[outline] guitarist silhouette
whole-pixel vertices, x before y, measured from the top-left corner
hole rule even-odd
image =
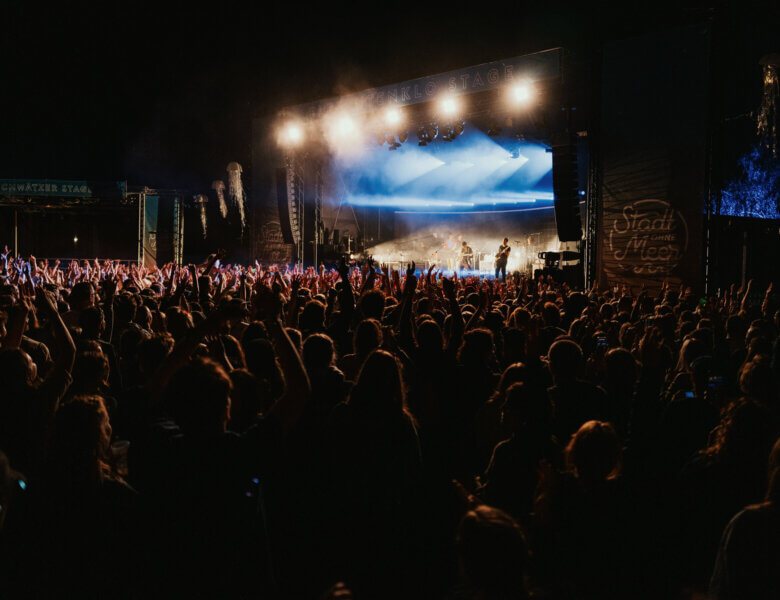
[[[511,249],[508,243],[509,242],[508,238],[504,238],[503,242],[500,246],[498,251],[495,256],[495,278],[498,279],[500,272],[502,275],[502,281],[506,282],[506,268],[509,254]]]

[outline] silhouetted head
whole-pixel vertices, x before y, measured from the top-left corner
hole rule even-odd
[[[437,322],[430,320],[426,320],[417,328],[417,339],[420,349],[425,356],[431,357],[440,354],[443,349],[443,337],[441,329]]]
[[[613,427],[610,423],[593,420],[584,423],[574,435],[567,446],[565,451],[567,467],[584,483],[589,484],[602,482],[617,475],[619,471],[622,448],[618,437]]]
[[[324,328],[325,318],[325,306],[320,302],[316,300],[310,300],[305,306],[301,314],[299,322],[301,330],[306,333],[319,331]]]
[[[545,326],[550,327],[557,327],[560,323],[560,310],[555,304],[551,302],[547,302],[544,306],[542,312],[542,316]]]
[[[359,310],[364,318],[368,318],[375,319],[381,322],[384,313],[385,301],[385,295],[379,290],[375,289],[367,292],[360,298],[359,305]]]
[[[14,393],[18,393],[34,384],[37,378],[37,368],[33,360],[27,353],[20,349],[0,349],[0,379],[5,393],[0,394],[10,400]]]
[[[504,399],[501,409],[501,416],[502,426],[509,432],[516,432],[524,429],[532,433],[548,434],[553,412],[551,403],[545,394],[537,392],[534,388],[523,382],[517,382],[509,386],[504,395]]]
[[[69,296],[69,302],[71,309],[78,310],[82,310],[93,305],[96,295],[92,283],[82,281],[74,285]]]
[[[583,356],[580,346],[572,340],[568,339],[558,339],[551,345],[548,353],[549,369],[556,383],[575,379],[579,374],[582,368]]]
[[[460,570],[467,581],[479,594],[475,597],[488,598],[509,598],[520,599],[525,598],[524,575],[528,554],[522,530],[514,519],[499,509],[483,505],[475,508],[466,513],[458,526],[457,543]]]
[[[374,350],[380,347],[383,341],[383,334],[379,320],[374,319],[367,319],[360,322],[357,327],[353,339],[354,349],[356,354],[360,357],[366,357]]]
[[[100,392],[103,387],[107,385],[109,374],[109,363],[107,357],[100,351],[91,351],[87,352],[80,352],[75,359],[72,372],[74,389],[82,393],[93,394]]]
[[[112,431],[105,406],[101,396],[77,396],[60,406],[56,413],[49,455],[53,463],[52,473],[56,476],[68,479],[72,482],[97,481],[110,472],[108,465],[108,456]]]
[[[757,355],[754,359],[744,364],[740,370],[739,375],[739,386],[742,393],[747,396],[767,405],[777,405],[778,401],[777,394],[777,388],[774,374],[770,364],[768,355]]]
[[[176,341],[183,339],[194,326],[193,320],[190,314],[185,312],[178,307],[172,307],[166,310],[167,324],[168,330]]]
[[[105,322],[103,310],[99,307],[90,307],[83,310],[79,317],[79,325],[81,328],[83,337],[94,339],[99,338],[105,328]]]
[[[334,363],[335,355],[335,351],[333,342],[331,338],[324,334],[311,334],[305,341],[303,345],[303,362],[310,376],[316,371],[326,369]]]
[[[142,377],[147,381],[158,370],[172,350],[174,345],[174,338],[168,333],[158,333],[142,341],[139,345],[137,350],[139,371]]]
[[[765,471],[769,452],[777,437],[777,429],[772,415],[768,409],[751,399],[741,399],[728,406],[724,411],[720,424],[710,433],[711,443],[704,452],[711,459],[732,465],[742,469],[749,468]]]
[[[471,366],[488,365],[494,358],[494,353],[493,336],[491,331],[483,328],[478,328],[467,332],[463,337],[463,341],[458,354],[458,359],[461,364]]]
[[[219,364],[207,358],[197,357],[176,372],[168,385],[166,396],[170,402],[171,414],[186,434],[203,435],[214,435],[224,431],[230,417],[230,395],[232,387],[231,380]]]
[[[255,339],[245,345],[244,350],[246,359],[247,369],[259,379],[267,382],[272,390],[281,390],[284,385],[284,380],[282,371],[277,359],[273,345],[266,339]]]
[[[391,354],[383,350],[375,350],[365,360],[360,370],[355,386],[350,395],[349,404],[366,414],[370,414],[379,417],[407,416],[405,387],[402,379],[400,362]]]

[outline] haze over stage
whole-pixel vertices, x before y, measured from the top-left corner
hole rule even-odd
[[[381,147],[370,148],[364,152],[334,157],[331,163],[331,170],[343,193],[343,201],[356,206],[392,208],[398,210],[450,211],[487,210],[552,207],[552,158],[544,145],[511,137],[490,137],[470,123],[466,123],[463,134],[453,143],[437,141],[422,147],[405,143],[392,153]]]

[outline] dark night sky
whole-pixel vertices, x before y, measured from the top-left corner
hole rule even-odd
[[[318,3],[312,8],[293,1],[279,4],[220,2],[198,9],[183,3],[105,1],[81,6],[77,3],[42,4],[23,0],[6,0],[0,4],[2,30],[0,70],[0,178],[24,177],[117,180],[167,187],[197,187],[221,175],[228,161],[250,162],[249,130],[252,113],[274,112],[282,106],[332,95],[344,86],[355,90],[561,45],[584,57],[604,39],[623,36],[664,25],[704,18],[707,3],[655,3],[651,9],[592,8],[585,2],[449,3]]]

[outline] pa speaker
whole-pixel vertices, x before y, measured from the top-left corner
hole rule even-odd
[[[279,220],[282,232],[283,241],[288,244],[293,244],[294,242],[289,210],[287,178],[287,172],[286,168],[276,168],[276,179],[277,201]]]
[[[562,242],[581,240],[583,234],[579,208],[578,179],[577,148],[568,138],[564,143],[553,145],[552,151],[553,159],[553,177],[554,207],[558,239]]]

